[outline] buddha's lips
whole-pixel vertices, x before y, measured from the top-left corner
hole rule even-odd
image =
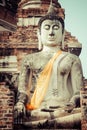
[[[54,41],[56,39],[52,38],[48,38],[49,41]]]

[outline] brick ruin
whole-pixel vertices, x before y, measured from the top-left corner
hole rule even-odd
[[[0,130],[12,130],[13,129],[14,115],[13,117],[14,111],[13,112],[14,103],[14,92],[8,88],[6,87],[5,83],[0,83]]]
[[[25,55],[29,53],[33,53],[39,51],[38,48],[37,29],[37,24],[40,17],[46,14],[48,10],[50,4],[50,0],[20,0],[22,1],[18,3],[18,6],[16,15],[16,19],[13,20],[13,24],[17,26],[16,27],[14,31],[13,30],[11,31],[5,30],[7,31],[0,31],[0,59],[4,60],[3,64],[0,60],[0,130],[11,130],[15,129],[22,130],[22,128],[20,126],[14,125],[14,110],[15,98],[18,85],[18,76],[20,71],[21,61],[24,57]],[[79,56],[81,52],[82,46],[81,44],[76,37],[71,35],[71,33],[66,30],[65,33],[64,46],[64,50],[75,54]],[[84,116],[84,104],[87,105],[87,91],[83,90],[81,92],[81,98],[82,114],[82,118],[81,125],[83,130],[86,130],[87,121],[87,117]],[[53,0],[53,5],[55,6],[56,10],[60,16],[64,19],[65,17],[65,11],[57,0]],[[7,57],[10,57],[12,61],[8,63],[9,62],[5,60],[9,58]],[[16,57],[15,63],[11,56]],[[85,79],[85,86],[87,86],[87,82]],[[10,17],[9,14],[8,12],[9,20],[13,14]],[[9,69],[9,65],[11,64],[11,69]],[[5,14],[2,14],[2,17],[5,16]],[[85,96],[82,95],[84,95],[84,91],[85,91]],[[13,26],[12,26],[13,28],[15,27]],[[82,102],[84,101],[85,103]],[[1,6],[0,8],[1,10]],[[86,100],[85,98],[86,96]]]

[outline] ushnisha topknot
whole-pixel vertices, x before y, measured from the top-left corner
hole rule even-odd
[[[62,32],[64,32],[64,25],[65,27],[64,23],[64,19],[63,21],[62,17],[58,16],[58,14],[55,8],[51,3],[48,10],[48,11],[46,15],[41,17],[38,23],[39,31],[41,29],[41,25],[43,21],[48,19],[51,20],[56,20],[60,21],[61,25],[62,23],[62,28],[63,28]]]

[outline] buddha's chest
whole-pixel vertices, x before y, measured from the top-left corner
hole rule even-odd
[[[72,68],[72,66],[75,60],[75,56],[72,55],[68,53],[63,52],[63,53],[56,58],[53,63],[51,62],[49,66],[48,68],[50,68],[50,65],[52,66],[52,71],[56,71],[55,70],[60,74],[63,74],[64,75],[70,72]],[[53,55],[51,54],[45,54],[39,53],[41,54],[37,54],[32,57],[30,61],[30,57],[27,61],[27,65],[29,66],[29,69],[32,69],[34,73],[34,74],[38,75],[41,71],[43,71],[46,66],[53,57]]]
[[[63,55],[59,57],[52,63],[50,62],[49,67],[49,69],[51,65],[52,66],[52,70],[55,71],[56,68],[56,72],[57,71],[62,74],[64,74],[68,73],[71,69],[75,59],[72,57],[68,55]],[[50,61],[52,57],[52,55],[47,55],[49,56],[45,56],[41,57],[41,55],[39,58],[39,56],[34,59],[32,63],[32,68],[35,73],[40,73],[42,70],[43,72],[43,70],[49,62]]]
[[[32,64],[32,68],[33,70],[37,70],[42,71],[49,62],[52,57],[52,55],[46,55],[48,56],[43,55],[45,56],[39,56],[34,58]]]
[[[58,63],[57,68],[60,74],[66,74],[70,72],[72,68],[72,66],[74,62],[74,58],[72,57],[67,56],[65,57],[64,58],[60,60],[59,65]]]

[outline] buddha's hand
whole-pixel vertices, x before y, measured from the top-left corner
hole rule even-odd
[[[74,108],[75,108],[75,104],[74,104],[71,102],[67,103],[66,103],[64,107],[64,109],[66,112],[71,113]]]
[[[14,114],[15,118],[19,118],[18,117],[22,118],[26,113],[25,105],[21,102],[17,102],[14,108]]]

